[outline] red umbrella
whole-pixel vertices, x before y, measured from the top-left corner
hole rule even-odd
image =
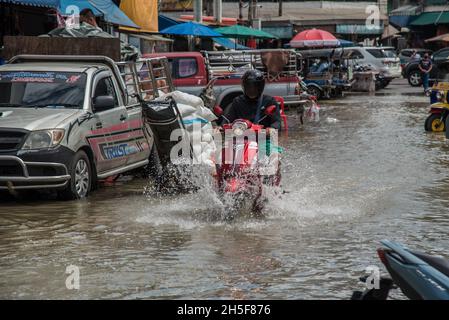
[[[290,46],[295,48],[304,47],[316,47],[337,46],[340,44],[337,38],[329,32],[324,30],[316,29],[310,29],[301,32],[296,35],[290,42]]]

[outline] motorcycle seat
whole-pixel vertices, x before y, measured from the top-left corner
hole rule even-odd
[[[413,254],[439,271],[449,277],[449,259],[446,259],[442,257],[434,256],[428,254],[416,252],[412,252]]]

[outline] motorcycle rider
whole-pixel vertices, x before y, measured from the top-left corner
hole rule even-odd
[[[230,106],[224,112],[222,118],[224,123],[226,121],[232,122],[237,119],[245,119],[257,124],[263,125],[264,127],[279,130],[281,129],[281,118],[279,105],[275,99],[271,96],[263,94],[265,83],[265,78],[262,72],[258,70],[250,70],[245,72],[242,78],[242,84],[243,94],[235,98]],[[266,176],[265,183],[275,185],[280,185],[280,163],[277,161],[277,169],[275,175]],[[266,145],[267,155],[271,158],[275,152],[279,153],[279,148],[276,146],[271,146],[270,142],[267,138]],[[275,112],[267,115],[264,113],[266,108],[273,105],[276,106]],[[269,130],[266,135],[269,136]]]
[[[258,70],[247,70],[242,77],[242,84],[243,94],[235,98],[230,106],[224,111],[223,120],[226,121],[232,122],[237,119],[246,119],[254,123],[279,130],[281,129],[281,124],[280,109],[276,100],[272,97],[267,95],[263,95],[265,84],[265,79],[263,73]],[[265,117],[264,110],[271,105],[275,105],[276,109],[274,113]]]

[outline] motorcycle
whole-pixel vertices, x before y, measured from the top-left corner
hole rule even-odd
[[[221,157],[218,161],[215,177],[217,191],[223,202],[228,208],[228,217],[232,218],[237,212],[246,211],[249,209],[252,213],[259,214],[263,208],[264,201],[262,197],[263,193],[263,187],[265,184],[280,185],[280,176],[278,159],[274,153],[264,159],[277,168],[276,174],[269,176],[265,176],[262,171],[262,165],[268,163],[263,161],[260,150],[268,145],[267,139],[272,133],[273,129],[269,128],[264,128],[264,126],[244,119],[238,119],[230,123],[223,124],[221,131],[223,137],[223,143],[221,153]],[[276,106],[272,105],[264,109],[264,115],[259,122],[276,111]],[[217,106],[213,109],[217,116],[222,116],[225,121],[228,121],[223,115],[223,110]],[[254,136],[254,140],[249,138]],[[265,138],[267,140],[259,141]]]
[[[381,242],[385,247],[377,250],[379,258],[385,266],[391,277],[392,278],[380,278],[379,284],[378,288],[366,289],[364,292],[358,291],[353,292],[352,300],[386,300],[391,289],[399,287],[404,294],[410,299],[415,300],[449,300],[449,260],[444,258],[410,250],[398,243],[391,241],[385,240]],[[367,277],[364,277],[359,280],[366,283]]]
[[[449,83],[447,82],[438,82],[434,84],[431,90],[426,90],[426,95],[430,97],[431,103],[429,112],[429,116],[426,118],[424,126],[426,131],[433,132],[446,132],[446,138],[449,138],[449,133],[446,129],[449,125],[448,115],[449,113],[449,103],[448,99]]]

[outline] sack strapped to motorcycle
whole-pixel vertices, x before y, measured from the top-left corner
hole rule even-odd
[[[174,130],[181,130],[182,134],[181,139],[189,139],[189,149],[190,153],[189,157],[192,157],[193,153],[193,149],[187,132],[181,117],[181,113],[180,113],[176,103],[171,97],[162,101],[155,100],[149,101],[145,101],[142,108],[144,121],[149,125],[154,135],[155,142],[162,165],[167,165],[170,161],[170,152],[175,145],[179,143],[179,140],[171,141],[171,135]]]

